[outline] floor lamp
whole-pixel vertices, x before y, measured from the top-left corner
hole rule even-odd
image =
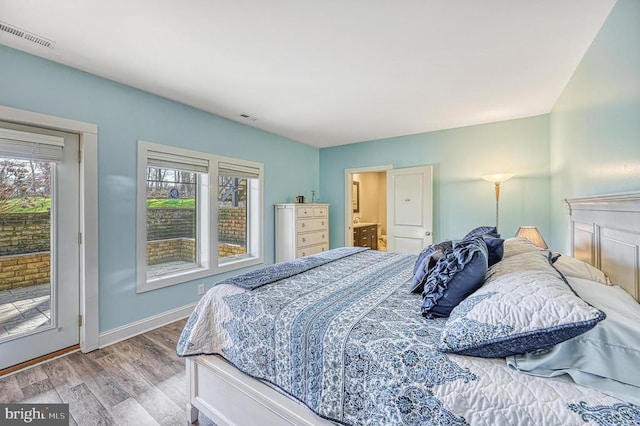
[[[494,183],[495,187],[496,209],[496,230],[498,229],[499,219],[499,204],[500,184],[508,180],[513,177],[513,174],[492,174],[490,175],[485,175],[481,178],[489,182]]]

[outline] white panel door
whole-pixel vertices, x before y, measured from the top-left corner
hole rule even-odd
[[[422,249],[432,243],[433,192],[432,187],[432,165],[399,169],[387,170],[387,213],[388,217],[387,234],[388,251],[394,252],[418,254]]]
[[[32,160],[4,154],[0,158],[0,190],[3,195],[0,199],[0,222],[13,224],[13,235],[7,238],[16,239],[19,252],[8,246],[4,240],[0,246],[0,332],[0,370],[74,345],[79,343],[79,211],[79,135],[0,122],[0,128],[60,137],[64,139],[61,162]]]

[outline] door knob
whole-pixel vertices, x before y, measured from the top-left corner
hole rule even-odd
[[[425,234],[425,236],[431,236],[431,232],[430,231],[426,231]]]

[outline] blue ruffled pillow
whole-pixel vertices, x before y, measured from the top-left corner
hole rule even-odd
[[[488,256],[486,243],[482,237],[476,237],[461,241],[453,245],[453,249],[446,252],[438,261],[434,267],[429,273],[423,287],[422,315],[428,318],[439,317],[447,317],[456,306],[469,295],[482,286],[488,269]]]
[[[422,293],[424,284],[428,274],[433,268],[444,253],[452,248],[452,241],[446,241],[433,245],[431,245],[422,250],[418,257],[414,266],[413,277],[410,283],[409,290],[413,293]]]
[[[480,226],[470,231],[462,240],[467,240],[476,237],[482,237],[487,245],[488,253],[488,266],[490,267],[501,260],[503,258],[504,250],[504,239],[501,239],[496,227],[490,226]]]

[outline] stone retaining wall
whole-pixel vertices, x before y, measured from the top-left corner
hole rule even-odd
[[[175,261],[195,262],[195,239],[179,238],[174,239],[160,240],[147,242],[147,265],[153,265]]]
[[[50,282],[50,252],[41,252],[21,255],[7,256],[0,257],[0,291],[4,290],[41,284]]]
[[[149,208],[147,211],[147,241],[166,240],[176,238],[189,238],[193,239],[195,237],[196,215],[195,210],[191,209],[175,208]]]
[[[0,256],[50,251],[50,213],[2,213],[0,216]]]
[[[50,282],[50,213],[0,213],[0,291]],[[149,265],[177,261],[193,261],[195,257],[195,215],[193,209],[159,208],[148,209],[148,234],[147,253]],[[219,211],[219,234],[220,244],[218,250],[220,258],[229,257],[246,253],[246,208],[222,207]]]

